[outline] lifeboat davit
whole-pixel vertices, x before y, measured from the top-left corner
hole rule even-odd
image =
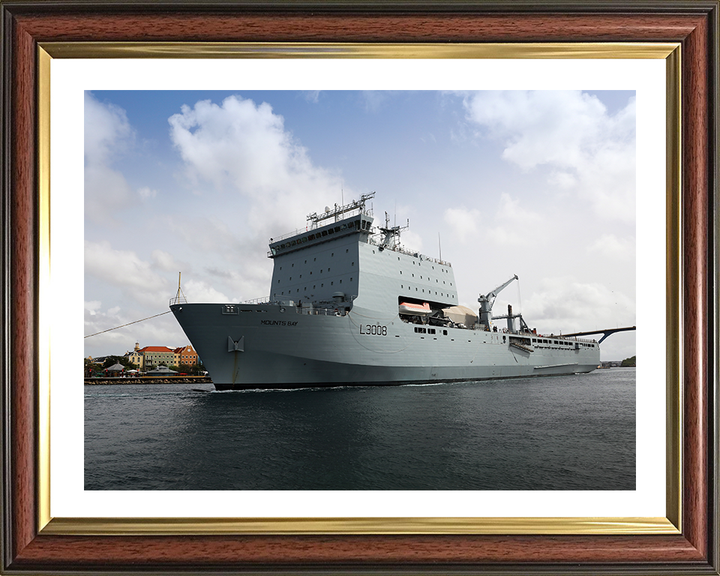
[[[423,316],[430,315],[432,311],[428,303],[419,304],[407,303],[404,302],[399,305],[399,314],[412,315]]]

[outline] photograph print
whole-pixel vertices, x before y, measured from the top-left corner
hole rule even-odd
[[[636,112],[634,91],[208,91],[92,90],[84,93],[84,485],[86,490],[634,490],[636,485]]]

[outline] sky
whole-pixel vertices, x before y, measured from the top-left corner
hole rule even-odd
[[[460,303],[476,310],[478,298],[517,274],[519,279],[499,294],[493,311],[501,315],[509,304],[541,333],[564,333],[636,325],[636,134],[634,91],[511,91],[453,92],[429,91],[124,91],[85,92],[84,289],[85,356],[122,355],[138,344],[178,347],[189,343],[171,313],[94,336],[89,335],[166,312],[182,271],[182,289],[189,302],[238,302],[268,296],[273,262],[267,256],[269,238],[305,228],[307,215],[375,191],[371,204],[377,225],[383,223],[386,211],[392,222],[410,225],[401,238],[404,247],[452,262]],[[635,332],[611,335],[601,346],[602,360],[619,360],[635,355]]]

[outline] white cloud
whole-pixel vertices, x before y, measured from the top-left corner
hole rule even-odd
[[[572,174],[568,172],[562,171],[553,171],[549,177],[548,182],[557,186],[562,189],[572,189],[577,185],[578,181],[576,177]]]
[[[183,290],[189,302],[229,302],[232,300],[222,293],[218,291],[204,281],[192,279],[185,284],[184,283]]]
[[[605,107],[596,97],[577,91],[491,91],[473,93],[465,96],[464,105],[470,122],[486,130],[490,137],[501,141],[505,147],[501,157],[527,171],[544,166],[550,169],[549,182],[566,190],[570,189],[592,202],[596,214],[605,218],[634,222],[635,190],[635,99],[631,99],[626,107],[613,116],[609,115]]]
[[[107,226],[114,224],[116,214],[130,205],[133,196],[131,188],[122,174],[106,165],[86,165],[84,174],[85,198],[85,213],[88,218],[95,223]]]
[[[477,209],[468,209],[464,207],[460,208],[449,208],[444,211],[444,221],[450,228],[459,241],[463,242],[475,236],[479,233],[479,227],[481,215]]]
[[[566,333],[631,325],[635,325],[635,304],[634,299],[619,291],[613,290],[602,284],[596,283],[583,283],[569,277],[545,278],[536,291],[524,300],[524,311],[526,316],[545,331],[557,333],[561,330]]]
[[[421,252],[423,249],[422,237],[418,234],[411,230],[407,230],[402,233],[402,240],[401,242],[402,246],[409,250]]]
[[[507,244],[520,245],[528,242],[528,237],[537,236],[535,231],[542,220],[541,216],[522,206],[519,199],[514,198],[504,191],[500,196],[498,209],[489,223],[486,233],[486,239],[496,244],[507,245]]]
[[[84,95],[84,152],[85,164],[84,181],[85,213],[91,221],[107,225],[114,223],[114,213],[129,206],[133,197],[133,192],[123,175],[112,167],[113,162],[133,145],[135,135],[124,110],[112,104],[104,104],[95,99],[91,92],[86,91]]]
[[[634,237],[619,237],[613,234],[605,234],[589,246],[588,250],[609,260],[634,261],[636,249]]]
[[[109,163],[111,158],[130,145],[134,137],[134,132],[127,118],[126,112],[121,108],[112,104],[102,104],[87,90],[84,95],[84,138],[85,148],[84,152],[86,162],[92,165],[105,164]]]
[[[169,117],[171,140],[184,161],[187,174],[192,181],[199,183],[203,181],[212,183],[217,190],[231,191],[250,204],[236,219],[242,217],[243,224],[240,228],[264,237],[297,227],[299,215],[307,214],[307,206],[322,206],[337,196],[343,185],[342,179],[328,171],[314,165],[306,149],[285,129],[283,117],[274,113],[271,106],[266,103],[257,105],[253,101],[231,96],[218,105],[208,100],[197,102],[193,108],[183,105],[181,113]],[[239,198],[229,195],[224,200],[231,203]],[[352,196],[352,192],[346,188],[346,196]]]
[[[497,209],[493,213],[476,209],[460,208],[447,208],[444,213],[444,221],[449,227],[454,237],[454,241],[463,244],[472,241],[476,242],[481,239],[485,242],[503,245],[518,245],[527,242],[527,238],[542,220],[541,216],[523,206],[520,200],[503,191],[499,197]]]
[[[521,226],[530,225],[538,221],[541,217],[520,205],[520,199],[514,199],[509,193],[503,192],[500,195],[499,206],[496,214],[496,218],[512,225]]]
[[[85,301],[84,306],[85,311],[92,316],[96,314],[99,310],[101,306],[101,302],[96,300],[91,302]]]
[[[181,264],[177,263],[172,255],[162,250],[157,249],[152,251],[151,256],[153,266],[167,272],[181,272],[183,267]]]
[[[361,92],[361,96],[365,111],[368,112],[377,112],[382,108],[391,96],[393,92],[387,91],[381,91],[370,90]]]
[[[151,189],[148,187],[143,187],[137,190],[138,194],[142,199],[146,200],[151,198],[155,198],[157,195],[157,190],[153,189]]]
[[[108,241],[97,242],[85,241],[85,276],[94,276],[102,281],[128,292],[136,299],[146,302],[165,306],[170,295],[170,288],[165,279],[156,272],[150,262],[142,260],[135,252],[113,249]]]

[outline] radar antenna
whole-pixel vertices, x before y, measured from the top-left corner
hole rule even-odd
[[[319,215],[316,213],[308,214],[307,221],[312,223],[310,229],[314,229],[318,227],[319,223],[332,217],[336,223],[341,216],[347,213],[357,211],[364,214],[368,213],[365,206],[366,201],[374,197],[375,193],[374,191],[367,194],[362,194],[359,200],[355,200],[346,205],[339,205],[335,204],[333,208],[326,207],[325,212]]]
[[[400,232],[409,228],[409,218],[405,227],[397,226],[389,227],[389,218],[387,212],[385,212],[385,227],[379,227],[378,229],[383,235],[379,248],[381,250],[388,248],[393,249],[399,246],[400,242]]]

